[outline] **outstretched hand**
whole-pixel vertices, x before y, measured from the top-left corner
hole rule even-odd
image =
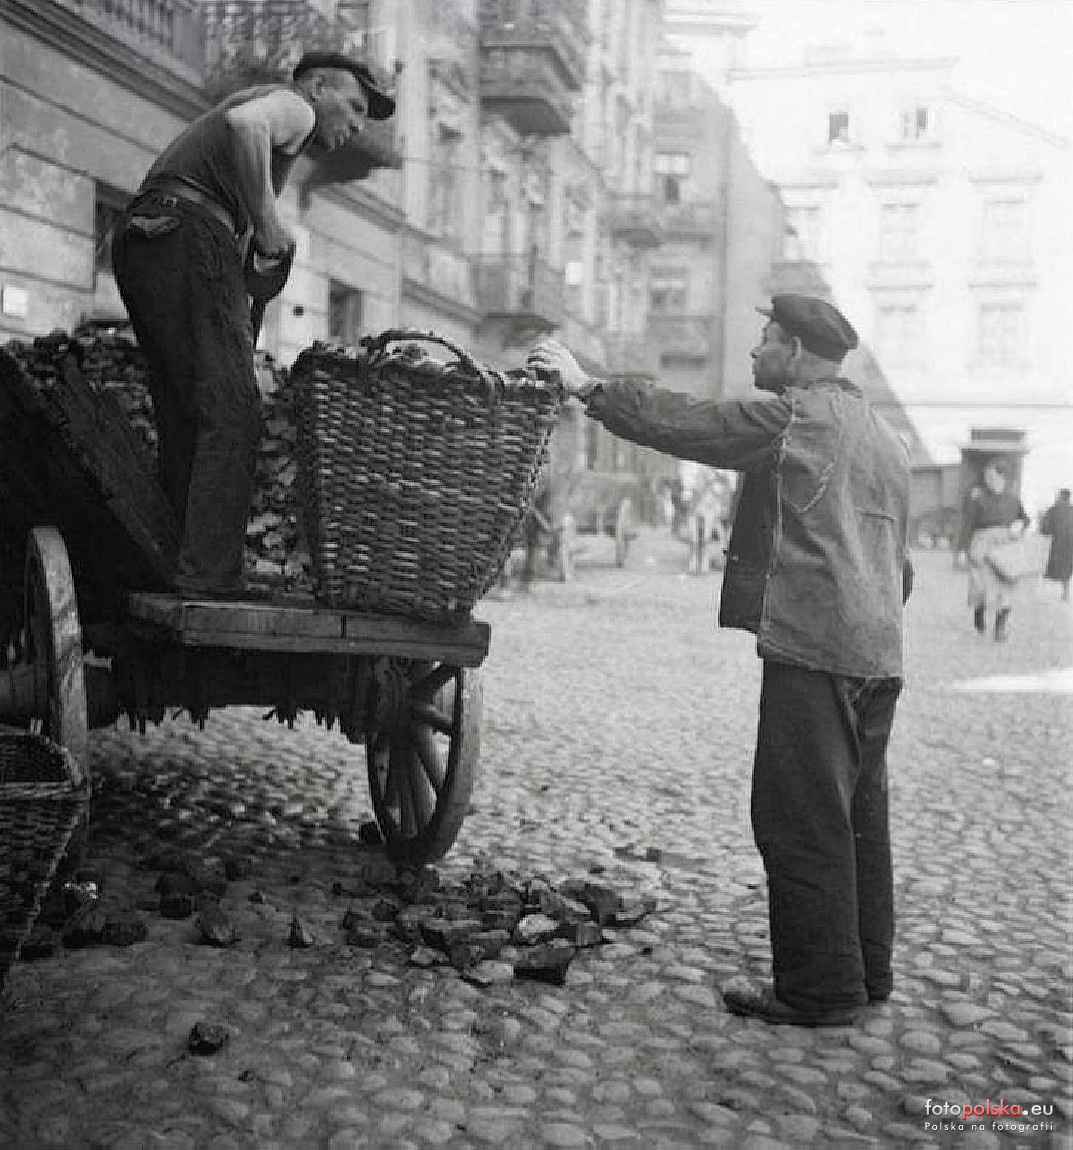
[[[570,351],[563,345],[552,339],[542,341],[533,348],[527,359],[527,367],[536,372],[539,376],[551,380],[558,379],[569,396],[585,397],[592,391],[594,384],[582,369]]]

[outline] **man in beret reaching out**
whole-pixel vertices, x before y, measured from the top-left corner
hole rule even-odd
[[[766,396],[713,402],[632,382],[587,378],[568,349],[550,340],[535,347],[529,364],[542,373],[558,374],[568,392],[585,401],[588,414],[619,436],[684,459],[744,473],[739,503],[730,538],[719,611],[720,625],[754,631],[763,672],[751,801],[752,826],[768,879],[773,987],[722,991],[729,1011],[771,1023],[810,1026],[848,1025],[868,1001],[884,1001],[892,992],[893,887],[888,818],[886,751],[901,683],[903,608],[912,578],[906,552],[909,473],[906,448],[854,384],[838,376],[840,362],[857,343],[855,331],[837,309],[818,297],[774,296],[760,342],[752,352],[754,383]]]
[[[188,596],[237,597],[243,595],[242,552],[260,433],[260,406],[254,366],[250,294],[262,303],[284,288],[296,244],[279,215],[277,200],[299,155],[313,143],[329,150],[342,146],[371,119],[386,119],[395,107],[364,64],[335,52],[309,52],[301,58],[290,80],[239,90],[190,124],[154,162],[119,223],[112,244],[117,284],[151,369],[150,385],[158,431],[158,463],[161,482],[183,530],[174,589]]]

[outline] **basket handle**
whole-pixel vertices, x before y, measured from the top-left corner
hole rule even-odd
[[[446,348],[456,355],[463,366],[481,379],[487,382],[487,377],[485,372],[462,347],[448,338],[434,332],[415,329],[388,329],[375,336],[365,336],[360,341],[360,346],[367,348],[371,356],[378,357],[384,352],[390,343],[404,341],[408,342],[421,341],[436,343]]]

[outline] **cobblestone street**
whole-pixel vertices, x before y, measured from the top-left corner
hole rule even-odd
[[[490,596],[475,613],[493,626],[485,668],[480,782],[456,847],[438,868],[444,881],[459,881],[478,868],[558,881],[594,875],[628,893],[655,895],[655,908],[635,926],[605,930],[605,944],[578,952],[561,987],[515,980],[480,988],[449,966],[416,967],[401,942],[369,949],[347,945],[341,926],[349,888],[386,864],[357,834],[370,812],[363,751],[303,718],[294,732],[241,708],[212,715],[203,733],[184,719],[169,720],[143,738],[120,727],[91,737],[100,789],[86,861],[101,873],[101,906],[141,917],[149,937],[129,947],[91,946],[16,965],[0,998],[0,1147],[123,1150],[328,1150],[503,1146],[776,1149],[783,1147],[1069,1147],[1073,1074],[1069,768],[1073,726],[1073,611],[1052,583],[1026,589],[1004,645],[973,632],[963,579],[944,552],[917,554],[917,588],[909,612],[907,681],[890,750],[898,916],[895,996],[850,1028],[810,1031],[747,1022],[727,1014],[717,989],[734,976],[766,977],[769,959],[763,876],[748,827],[748,788],[760,677],[752,636],[714,628],[718,576],[686,576],[686,548],[663,532],[643,532],[622,571],[613,566],[611,540],[595,540],[573,583]],[[229,949],[196,945],[192,921],[162,918],[148,857],[166,847],[213,867],[241,857],[221,901],[240,937]],[[225,1026],[230,1040],[212,1057],[190,1054],[186,1039],[197,1021]],[[944,1105],[1002,1101],[1023,1114],[966,1118],[933,1112]],[[287,933],[297,911],[315,944],[292,948]]]

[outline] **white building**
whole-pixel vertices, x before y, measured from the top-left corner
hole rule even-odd
[[[955,464],[972,428],[1008,428],[1026,431],[1029,445],[1022,486],[1023,501],[1032,516],[1052,500],[1057,488],[1073,484],[1073,368],[1060,334],[1069,323],[1073,235],[1069,208],[1071,141],[961,95],[949,86],[954,59],[894,55],[873,38],[856,48],[814,49],[797,65],[731,71],[727,90],[759,169],[780,188],[788,212],[787,258],[816,260],[836,300],[877,355],[885,373],[936,462]]]

